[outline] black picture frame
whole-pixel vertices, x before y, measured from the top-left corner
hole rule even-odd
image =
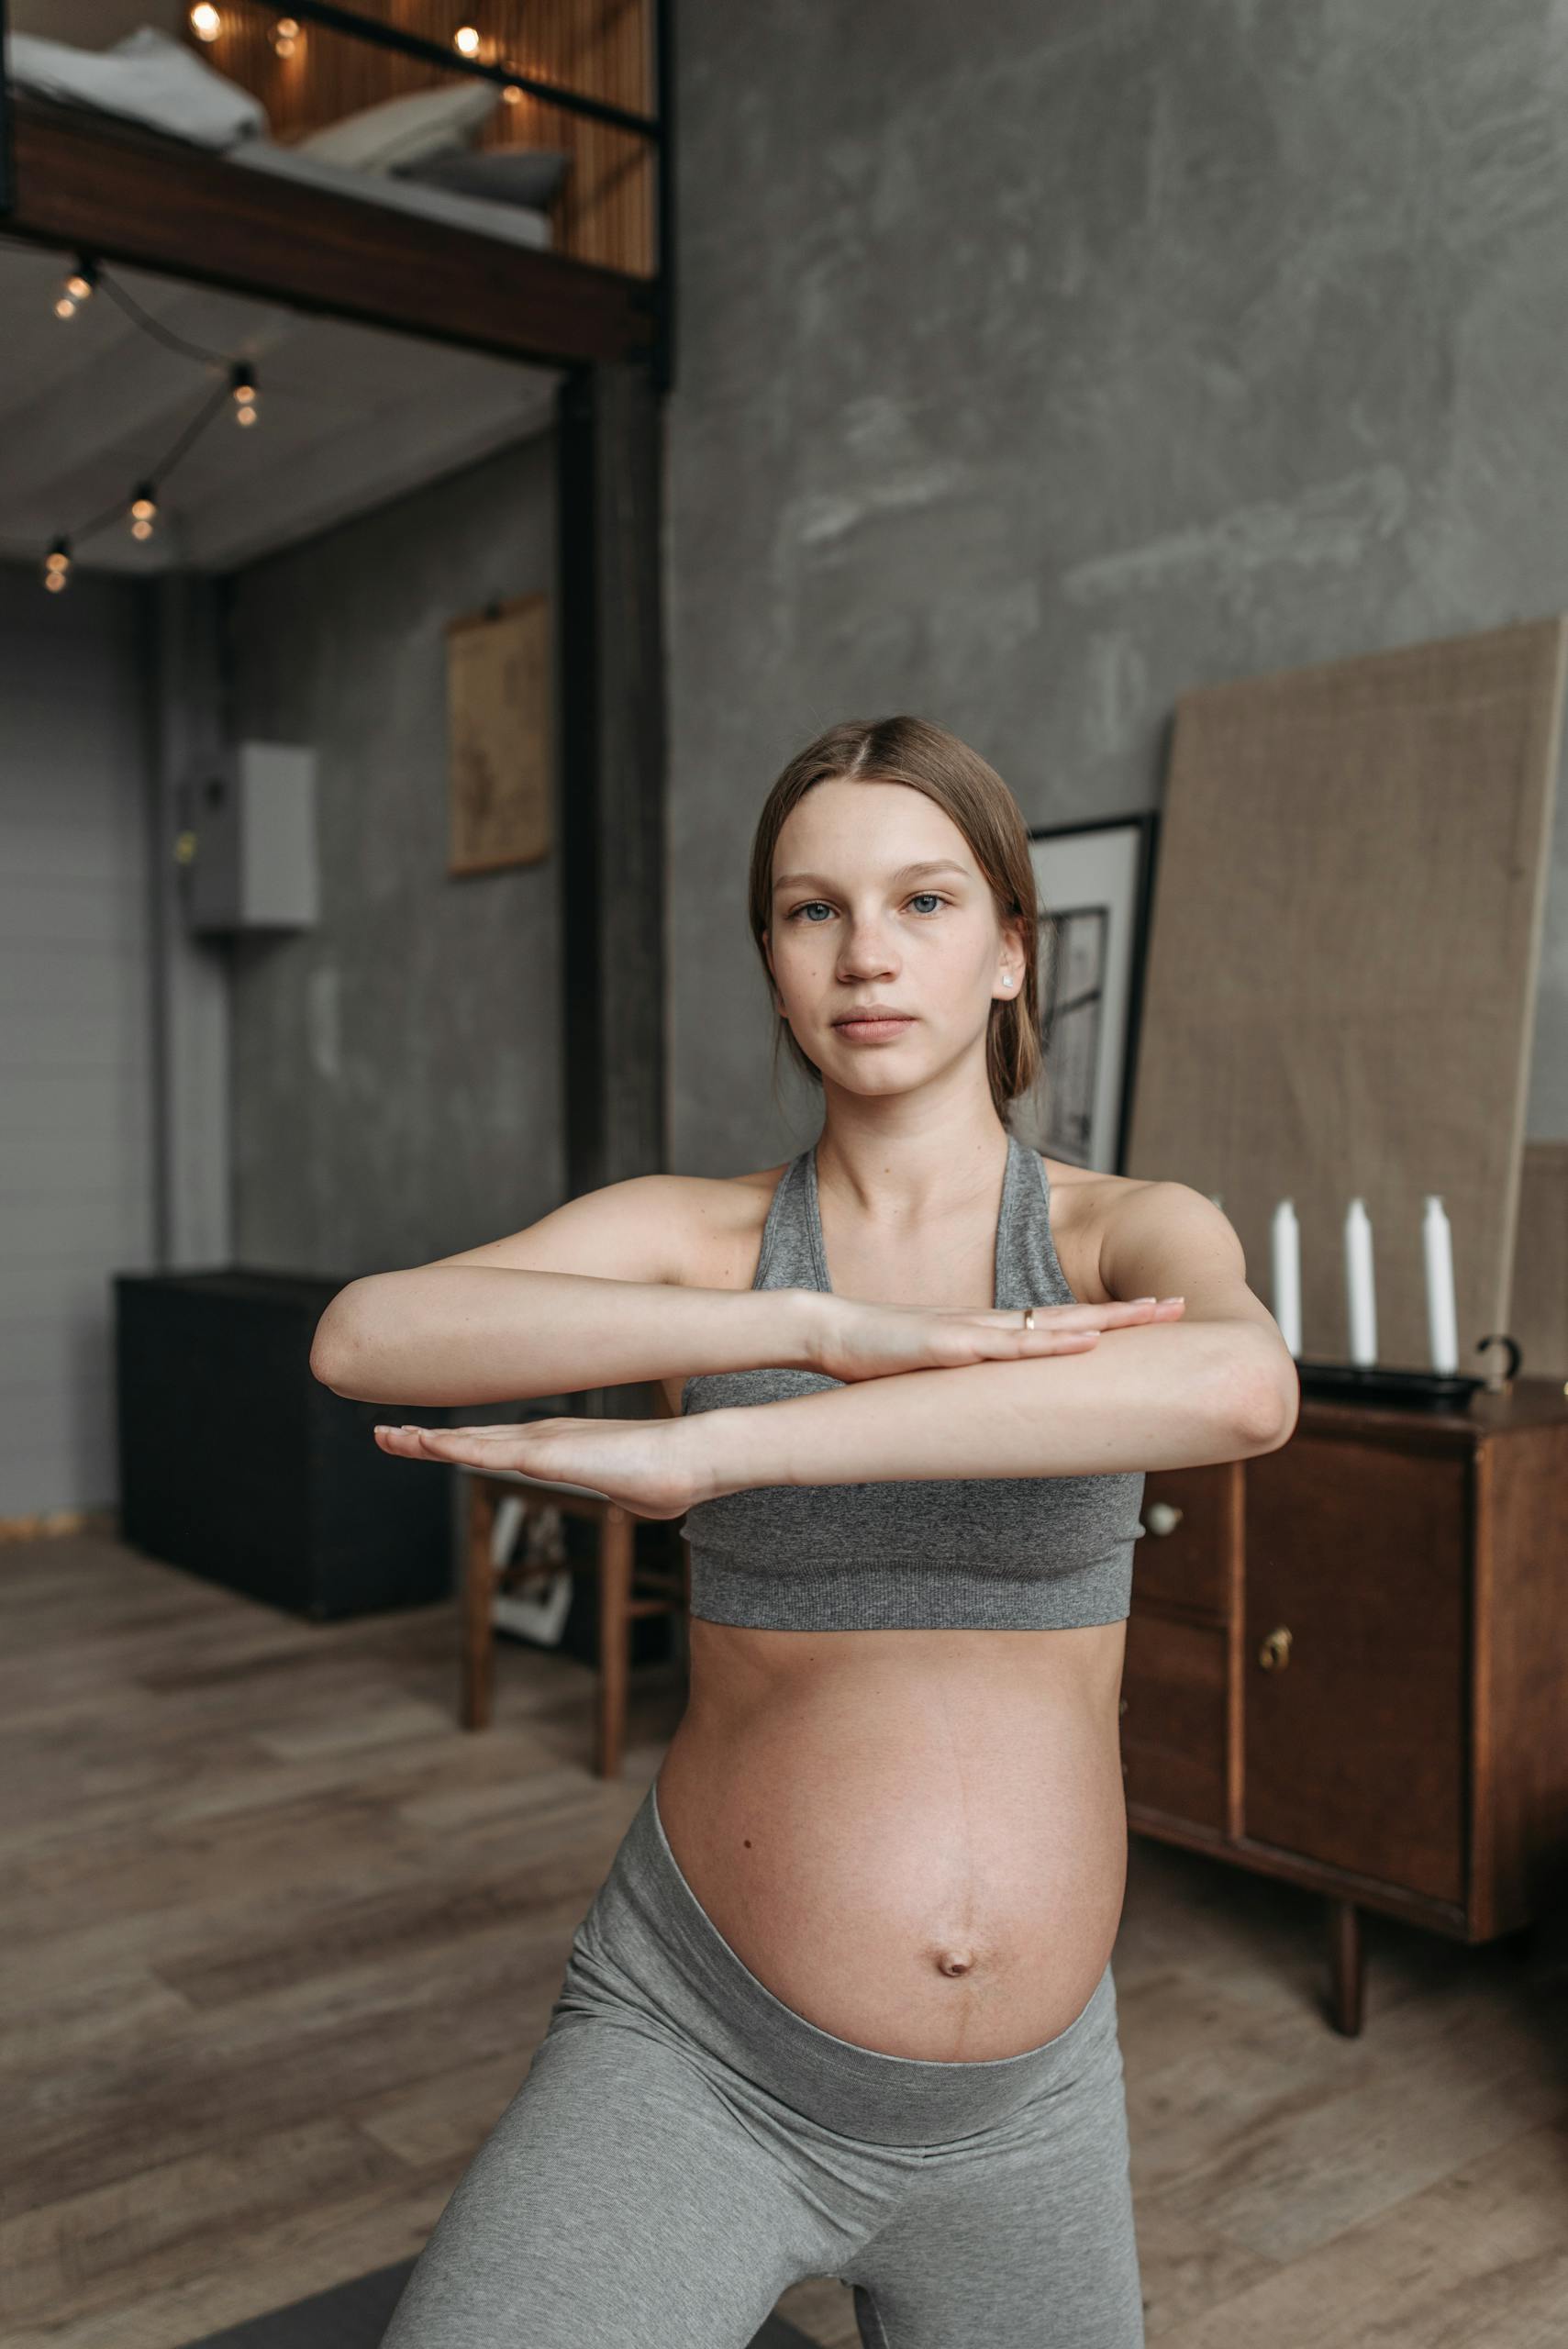
[[[1099,1172],[1124,1173],[1137,1060],[1159,826],[1158,810],[1031,829],[1029,833],[1040,907],[1039,1007],[1045,1059],[1040,1084],[1015,1105],[1015,1124],[1021,1137],[1051,1157]]]

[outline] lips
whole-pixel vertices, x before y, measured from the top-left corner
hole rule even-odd
[[[862,1011],[844,1015],[831,1024],[847,1041],[866,1043],[897,1040],[913,1022],[913,1016],[873,1008]]]

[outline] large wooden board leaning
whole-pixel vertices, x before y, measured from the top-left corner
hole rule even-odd
[[[552,848],[552,687],[549,598],[537,593],[510,599],[449,622],[447,629],[450,829],[449,869],[455,875],[486,872],[540,860]]]
[[[1508,1327],[1529,1053],[1561,729],[1568,620],[1559,617],[1198,690],[1178,702],[1162,830],[1126,1174],[1177,1179],[1219,1197],[1243,1244],[1251,1286],[1271,1305],[1270,1219],[1280,1197],[1292,1197],[1301,1224],[1303,1357],[1349,1358],[1341,1231],[1350,1197],[1362,1196],[1373,1224],[1380,1363],[1412,1369],[1429,1364],[1420,1231],[1424,1195],[1441,1196],[1453,1232],[1460,1370],[1478,1372],[1477,1341]]]

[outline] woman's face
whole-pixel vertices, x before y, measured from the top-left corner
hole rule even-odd
[[[1001,928],[992,894],[960,829],[934,801],[907,785],[887,781],[830,780],[810,788],[787,818],[775,846],[770,923],[765,939],[778,1001],[800,1045],[827,1077],[858,1093],[902,1093],[942,1072],[984,1040],[993,1000],[1013,1000],[1022,984],[1023,954],[1016,930]],[[853,1023],[848,1015],[871,1007],[897,1016],[880,1022]]]

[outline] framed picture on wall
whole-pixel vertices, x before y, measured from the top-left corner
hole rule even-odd
[[[1122,1172],[1136,1054],[1158,817],[1153,811],[1073,826],[1031,828],[1029,838],[1040,912],[1039,948],[1040,1013],[1046,1061],[1039,1085],[1015,1105],[1014,1122],[1019,1137],[1050,1156],[1103,1173]]]
[[[552,712],[550,600],[543,593],[497,602],[447,625],[450,795],[450,874],[476,874],[543,859],[552,848]]]

